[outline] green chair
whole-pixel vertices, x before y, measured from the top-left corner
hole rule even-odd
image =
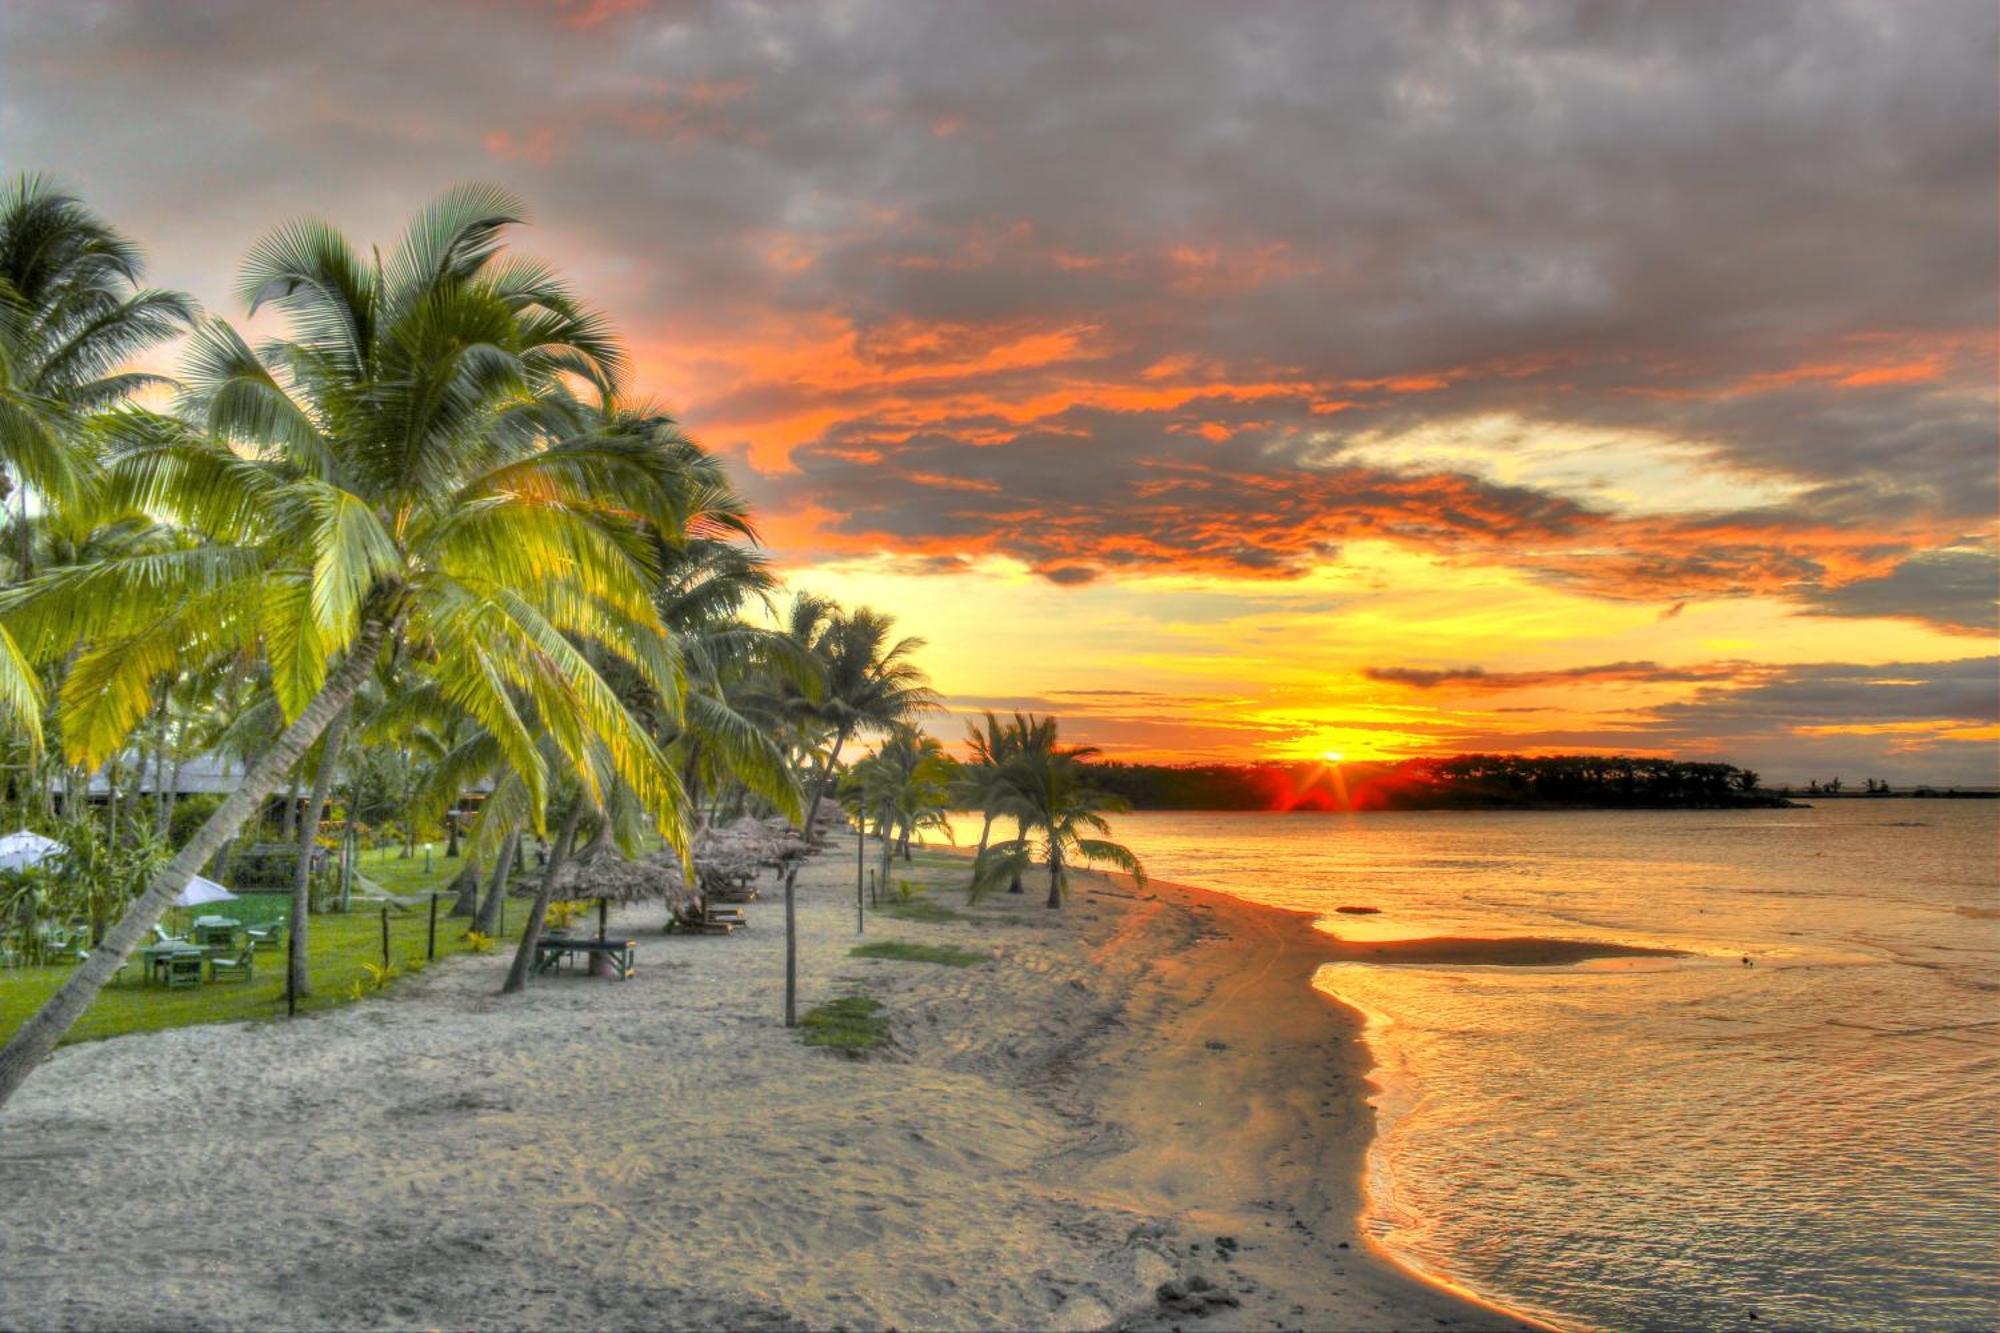
[[[249,927],[246,934],[252,948],[281,947],[286,939],[287,923],[281,920],[275,919]]]
[[[168,989],[199,987],[202,982],[203,957],[199,952],[174,953],[166,961],[166,984]]]
[[[234,957],[217,955],[209,959],[209,980],[214,981],[229,980],[247,982],[253,980],[255,949],[254,944],[246,942]]]

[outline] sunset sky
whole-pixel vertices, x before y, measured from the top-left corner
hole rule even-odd
[[[0,0],[0,171],[46,170],[147,246],[154,279],[235,318],[234,269],[260,232],[303,212],[383,243],[445,185],[483,179],[517,191],[534,215],[518,246],[554,263],[626,333],[637,387],[734,463],[791,582],[896,612],[954,707],[1056,711],[1068,735],[1130,758],[1387,757],[1460,749],[1604,749],[1731,758],[1779,779],[1998,781],[1996,303],[2000,283],[2000,30],[1992,0],[1781,4],[652,4],[639,0],[318,6]]]

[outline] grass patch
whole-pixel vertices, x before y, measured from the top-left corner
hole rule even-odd
[[[189,1025],[266,1019],[284,1016],[285,950],[265,950],[256,955],[254,979],[246,983],[205,983],[197,988],[173,991],[138,981],[140,963],[135,955],[64,1039],[64,1044]],[[303,1013],[351,1002],[354,982],[372,986],[368,965],[381,966],[380,910],[359,907],[355,912],[314,915],[308,936],[308,974],[315,994],[298,1003]],[[0,970],[0,1040],[10,1037],[71,974],[70,965]],[[363,871],[401,894],[443,889],[464,863],[434,855],[431,875],[424,875],[422,855],[400,861],[394,848],[362,853]],[[401,912],[391,909],[389,958],[399,974],[408,975],[425,959],[428,905]],[[437,939],[438,959],[469,951],[467,919],[444,917],[451,900],[441,900]],[[527,903],[508,901],[503,939],[517,940],[528,913]],[[253,920],[252,912],[234,913],[226,902],[199,911]],[[184,924],[190,913],[181,909],[169,924]]]
[[[964,914],[952,908],[919,897],[906,901],[890,901],[882,903],[874,909],[878,915],[904,920],[930,924],[937,924],[962,919]]]
[[[948,945],[931,945],[900,941],[883,941],[864,944],[850,949],[851,956],[917,962],[925,962],[954,967],[968,967],[990,960],[988,955]]]
[[[850,995],[815,1007],[800,1017],[802,1039],[805,1045],[827,1047],[858,1055],[885,1045],[888,1039],[888,1020],[880,1015],[881,1002],[864,995]]]

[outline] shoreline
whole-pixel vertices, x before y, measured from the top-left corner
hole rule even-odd
[[[929,848],[911,869],[955,915],[935,923],[871,916],[866,938],[968,946],[992,959],[967,969],[854,957],[853,837],[844,834],[800,874],[801,1008],[861,989],[882,1002],[895,1045],[865,1062],[804,1046],[779,1024],[782,910],[767,890],[746,933],[710,939],[660,935],[657,905],[619,911],[613,927],[638,941],[639,977],[626,983],[561,976],[503,1001],[497,954],[441,962],[394,994],[296,1021],[183,1028],[62,1048],[0,1116],[0,1328],[322,1328],[654,1326],[1148,1329],[1537,1327],[1403,1266],[1368,1240],[1361,1219],[1367,1148],[1376,1128],[1360,1014],[1311,985],[1329,940],[1305,917],[1186,885],[1138,896],[1083,875],[1060,915],[1033,893],[959,910],[965,856]]]

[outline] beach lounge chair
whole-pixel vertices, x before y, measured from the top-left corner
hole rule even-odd
[[[172,954],[165,962],[165,981],[168,989],[198,987],[202,981],[202,967],[204,960],[199,952],[191,952]]]
[[[229,980],[246,982],[253,981],[255,948],[254,944],[246,942],[234,957],[216,955],[209,960],[209,981]]]
[[[276,919],[248,927],[246,934],[252,948],[275,947],[282,946],[286,937],[287,923]]]

